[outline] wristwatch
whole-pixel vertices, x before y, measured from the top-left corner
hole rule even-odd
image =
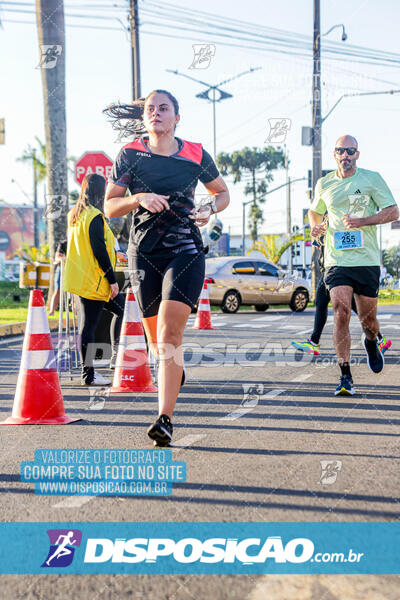
[[[214,199],[208,204],[211,206],[211,210],[213,214],[217,213],[218,211],[215,200]]]

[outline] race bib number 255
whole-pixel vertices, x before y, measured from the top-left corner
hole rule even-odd
[[[359,248],[363,248],[363,236],[361,230],[350,230],[342,232],[334,232],[334,246],[336,250],[343,250]]]

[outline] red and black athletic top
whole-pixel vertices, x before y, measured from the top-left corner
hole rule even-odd
[[[180,147],[174,155],[166,156],[153,153],[147,147],[148,136],[142,138],[128,144],[121,149],[114,163],[110,182],[129,188],[131,194],[150,192],[170,196],[169,201],[170,210],[164,210],[159,213],[151,213],[141,206],[135,210],[130,235],[130,250],[148,253],[154,251],[169,255],[185,252],[196,253],[202,248],[201,236],[198,228],[188,216],[194,207],[194,193],[199,180],[203,183],[207,183],[218,177],[219,172],[211,156],[203,149],[201,144],[185,141],[175,137]]]

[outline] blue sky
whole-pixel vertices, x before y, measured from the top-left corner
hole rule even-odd
[[[252,67],[263,67],[258,72],[241,78],[223,87],[234,97],[217,105],[217,151],[231,152],[247,146],[263,147],[268,131],[267,121],[271,118],[290,118],[292,126],[287,138],[292,178],[303,177],[311,165],[311,149],[301,146],[301,126],[311,124],[311,59],[216,45],[216,53],[208,70],[189,70],[193,55],[192,44],[205,41],[200,34],[188,34],[189,40],[166,38],[145,34],[150,30],[149,17],[144,17],[141,50],[142,92],[146,93],[155,88],[170,89],[181,103],[181,120],[177,136],[201,143],[212,154],[212,109],[210,104],[195,97],[204,87],[165,71],[174,68],[212,84]],[[78,158],[85,150],[104,150],[114,159],[121,145],[115,142],[115,135],[101,111],[111,100],[131,101],[130,43],[124,31],[103,31],[72,28],[67,25],[77,22],[67,18],[66,38],[68,151]],[[0,63],[0,116],[6,118],[6,145],[1,146],[0,198],[12,203],[28,201],[10,179],[15,178],[27,194],[31,195],[32,177],[30,169],[15,160],[36,135],[44,139],[43,108],[37,33],[33,17],[25,16],[32,24],[5,23],[0,30],[0,56],[9,58]],[[334,168],[332,149],[338,135],[349,133],[358,138],[361,154],[359,166],[379,171],[387,181],[398,202],[400,198],[400,185],[398,177],[398,144],[400,94],[344,99],[323,126],[323,168]],[[393,52],[398,52],[398,25],[400,18],[400,3],[394,0],[355,0],[346,3],[335,0],[321,0],[322,32],[339,23],[344,23],[348,34],[348,43]],[[304,34],[312,34],[312,0],[248,0],[245,4],[223,0],[215,1],[173,0],[176,5]],[[323,114],[345,93],[400,89],[399,68],[361,65],[355,62],[343,63],[322,58]],[[261,229],[266,232],[281,232],[285,230],[285,189],[271,195],[264,207],[265,223]],[[225,232],[241,233],[242,194],[240,185],[234,185],[228,181],[232,199],[231,205],[223,215]],[[293,185],[293,224],[300,223],[302,208],[307,206],[304,183]],[[400,232],[391,232],[387,225],[383,233],[384,246],[400,243]],[[284,172],[276,172],[272,188],[285,181]],[[79,5],[75,0],[65,1],[66,13]],[[340,40],[340,30],[335,30],[328,36],[331,41]],[[3,19],[21,18],[2,10]],[[71,190],[77,185],[71,180]]]

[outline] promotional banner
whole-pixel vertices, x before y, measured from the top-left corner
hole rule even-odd
[[[42,573],[78,574],[103,573],[170,574],[184,573],[199,574],[262,574],[268,573],[305,574],[364,574],[373,573],[400,574],[400,524],[366,523],[188,523],[111,523],[86,523],[4,523],[0,525],[2,548],[0,552],[0,573]]]

